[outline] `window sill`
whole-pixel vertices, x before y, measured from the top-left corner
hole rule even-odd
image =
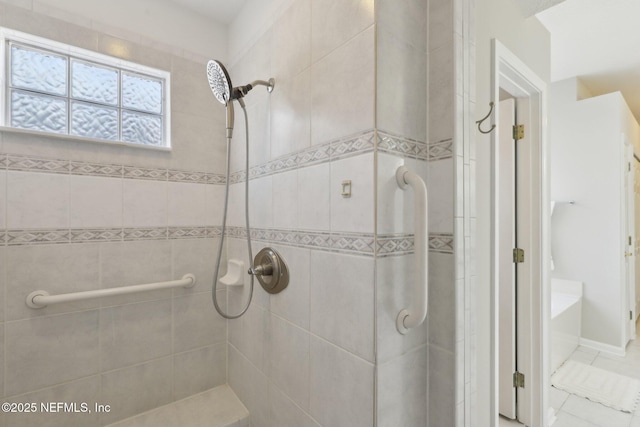
[[[90,138],[72,135],[38,131],[16,128],[4,126],[0,126],[0,133],[9,133],[31,135],[54,139],[72,141],[77,141],[101,144],[104,145],[121,146],[144,149],[159,151],[171,152],[172,151],[171,147],[163,147],[116,141],[94,138]]]

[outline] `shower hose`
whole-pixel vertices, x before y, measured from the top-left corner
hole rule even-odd
[[[226,319],[235,319],[241,317],[248,309],[251,303],[254,289],[254,274],[250,274],[250,286],[248,299],[245,307],[237,314],[232,315],[224,312],[219,305],[217,299],[217,284],[223,246],[224,244],[228,203],[230,180],[230,168],[231,136],[227,136],[226,141],[227,150],[226,161],[226,180],[223,215],[222,222],[221,235],[219,243],[217,257],[213,279],[212,290],[212,298],[215,309],[220,315]],[[251,241],[249,219],[249,139],[248,118],[244,102],[240,99],[238,99],[244,113],[246,150],[245,177],[245,217],[247,244],[249,257],[250,271],[254,273],[254,268]]]

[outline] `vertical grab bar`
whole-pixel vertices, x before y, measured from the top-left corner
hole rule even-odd
[[[414,214],[415,232],[414,242],[416,265],[416,279],[413,285],[410,307],[400,310],[396,320],[396,326],[399,332],[404,335],[411,329],[421,324],[426,318],[428,302],[428,200],[426,184],[419,175],[408,170],[404,165],[396,170],[396,179],[400,188],[404,190],[409,186],[414,190]]]

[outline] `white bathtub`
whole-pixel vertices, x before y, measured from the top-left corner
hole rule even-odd
[[[553,373],[573,352],[577,347],[579,343],[581,332],[582,285],[582,282],[556,279],[551,279],[551,361],[550,372]]]

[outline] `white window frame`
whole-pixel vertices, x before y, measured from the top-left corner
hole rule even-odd
[[[0,131],[7,132],[44,135],[58,139],[87,141],[113,145],[122,145],[132,147],[166,151],[171,151],[171,131],[170,72],[153,68],[122,59],[73,46],[26,33],[6,28],[0,26]],[[8,87],[9,69],[7,49],[9,42],[12,42],[46,50],[80,60],[88,61],[112,68],[127,72],[147,75],[153,78],[163,80],[162,109],[163,133],[162,145],[148,145],[117,140],[111,140],[57,133],[12,127],[8,121],[9,94]],[[67,97],[71,101],[70,88]],[[71,67],[70,59],[67,66]],[[122,120],[119,116],[120,126]],[[67,108],[71,108],[71,102]],[[120,105],[118,108],[123,109]]]

